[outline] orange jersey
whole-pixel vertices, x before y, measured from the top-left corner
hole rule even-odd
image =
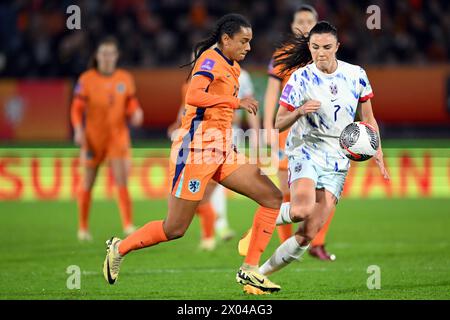
[[[182,118],[180,134],[175,141],[183,139],[189,131],[191,132],[190,143],[200,142],[196,145],[203,145],[203,142],[218,141],[217,147],[225,149],[231,145],[231,131],[234,112],[239,106],[239,100],[237,96],[239,89],[239,85],[240,65],[235,61],[231,61],[225,57],[219,49],[207,49],[198,59],[193,69],[193,75],[188,87],[185,99],[185,113]]]
[[[103,76],[94,68],[83,73],[80,77],[76,86],[74,100],[72,104],[72,124],[75,126],[80,125],[82,121],[82,114],[85,113],[85,127],[86,135],[94,137],[97,139],[106,139],[109,135],[128,134],[127,119],[127,115],[131,115],[139,106],[135,94],[135,85],[131,76],[127,71],[119,69],[114,72],[111,76]]]
[[[85,141],[82,146],[82,158],[84,163],[89,166],[98,166],[104,159],[130,158],[130,141],[129,132],[127,124],[127,117],[139,108],[138,102],[135,96],[135,86],[132,77],[128,72],[118,69],[110,76],[103,76],[96,69],[92,69],[85,72],[81,75],[75,88],[74,97],[71,108],[71,120],[74,127],[82,125],[83,115],[85,116]]]
[[[195,201],[202,200],[206,186],[211,179],[221,181],[247,162],[245,156],[239,154],[232,147],[232,136],[231,132],[234,110],[238,108],[240,101],[237,97],[239,86],[238,80],[240,72],[239,64],[226,58],[218,48],[207,50],[201,54],[193,69],[193,75],[188,85],[185,97],[185,113],[182,118],[182,123],[177,136],[172,144],[170,166],[170,192],[174,197]]]

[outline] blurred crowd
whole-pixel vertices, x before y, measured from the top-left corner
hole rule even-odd
[[[187,62],[193,45],[211,29],[216,19],[225,13],[236,12],[246,15],[252,23],[254,31],[252,50],[244,63],[255,65],[266,65],[276,45],[289,30],[293,10],[301,3],[311,4],[318,10],[320,20],[328,20],[337,26],[341,45],[338,57],[349,62],[365,65],[372,64],[423,64],[448,63],[450,55],[450,2],[446,0],[401,0],[397,1],[381,0],[342,0],[338,1],[260,0],[249,1],[235,0],[26,0],[0,1],[0,77],[37,77],[76,76],[84,70],[97,41],[106,35],[114,34],[121,44],[121,65],[128,67],[157,67],[178,66]],[[77,4],[81,9],[81,30],[68,30],[66,26],[66,7]],[[367,7],[374,4],[381,8],[381,30],[368,30],[365,22],[369,16],[366,12]]]

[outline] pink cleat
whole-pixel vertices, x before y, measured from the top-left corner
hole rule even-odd
[[[309,254],[314,257],[320,260],[327,261],[334,261],[336,260],[336,256],[327,252],[324,245],[321,245],[317,246],[312,246],[309,250]]]

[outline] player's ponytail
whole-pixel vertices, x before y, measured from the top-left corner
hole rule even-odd
[[[319,21],[309,33],[308,37],[301,35],[292,37],[282,44],[278,54],[274,56],[274,66],[282,65],[281,72],[285,74],[292,70],[295,70],[312,62],[312,57],[309,48],[309,43],[310,39],[313,34],[321,34],[330,33],[337,38],[337,29],[327,21]]]
[[[186,64],[180,67],[184,67],[195,64],[203,52],[220,42],[223,34],[227,34],[228,36],[232,37],[240,31],[241,27],[251,28],[250,22],[243,16],[239,14],[232,14],[223,15],[216,23],[214,28],[210,34],[207,38],[199,42],[194,46],[193,51],[193,60]]]

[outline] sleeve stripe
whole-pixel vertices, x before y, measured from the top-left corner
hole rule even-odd
[[[295,111],[295,107],[283,101],[279,101],[279,104],[284,107],[288,109],[288,110],[292,112],[293,111]]]
[[[270,73],[267,74],[269,75],[267,76],[272,77],[280,81],[284,80],[280,77],[274,74]]]
[[[360,98],[359,101],[360,102],[365,102],[370,99],[374,96],[373,92],[371,92],[371,93],[365,96]]]
[[[192,76],[201,75],[205,76],[211,79],[212,82],[214,79],[214,75],[212,73],[205,71],[198,71]]]

